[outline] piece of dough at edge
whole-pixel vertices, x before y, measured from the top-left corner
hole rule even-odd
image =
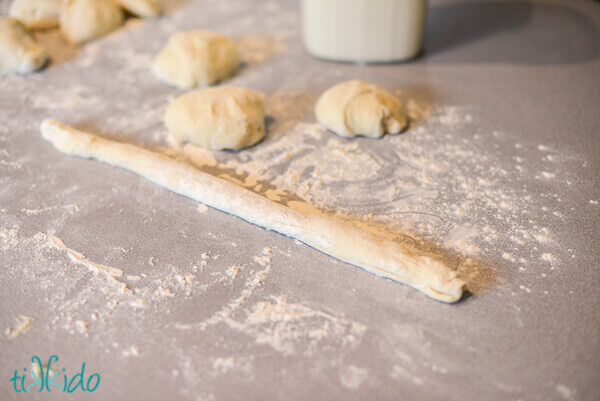
[[[108,140],[76,129],[52,120],[45,120],[41,125],[41,132],[44,138],[52,143],[61,152],[86,158],[91,158],[132,171],[170,190],[257,225],[297,239],[329,255],[374,273],[408,285],[439,301],[457,302],[468,285],[456,273],[443,264],[405,245],[382,239],[342,221],[293,209],[275,202],[229,181],[216,177],[168,157],[134,145]]]
[[[48,54],[44,47],[40,45],[20,21],[11,17],[0,16],[0,76],[7,74],[27,74],[35,71],[43,67],[48,62]]]
[[[10,16],[19,20],[30,30],[56,28],[59,24],[59,16],[62,3],[62,0],[14,0],[11,5],[9,13]]]

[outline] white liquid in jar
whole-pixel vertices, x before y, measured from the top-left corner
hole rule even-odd
[[[422,49],[427,8],[427,0],[302,0],[302,34],[305,47],[310,54],[317,57],[336,61],[359,62],[389,62],[409,59],[415,57]]]

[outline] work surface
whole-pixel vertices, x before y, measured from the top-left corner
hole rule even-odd
[[[235,400],[296,399],[509,400],[597,400],[600,393],[599,193],[600,149],[600,5],[595,2],[432,2],[430,9],[427,49],[423,57],[411,63],[369,66],[328,63],[307,56],[299,39],[298,2],[216,0],[171,4],[165,17],[147,21],[131,20],[119,31],[78,49],[67,47],[56,30],[37,34],[54,58],[48,69],[27,77],[0,77],[0,399]],[[292,207],[312,207],[398,236],[398,240],[445,248],[462,276],[471,281],[471,293],[455,305],[436,302],[414,290],[331,258],[292,239],[265,230],[172,193],[124,170],[61,154],[41,138],[38,127],[44,118],[54,118],[106,137],[136,143],[176,157]],[[162,122],[164,108],[180,92],[156,80],[148,65],[172,32],[195,28],[215,29],[236,39],[245,64],[229,83],[264,92],[268,116],[266,140],[245,151],[212,153],[170,142]],[[395,91],[406,105],[411,118],[411,129],[393,138],[344,140],[317,126],[312,110],[315,99],[327,87],[346,79],[362,79]],[[102,380],[94,392],[16,394],[9,379],[16,369],[30,377],[32,355],[46,360],[54,353],[60,359],[51,366],[61,384],[65,372],[71,379],[86,362],[85,377],[98,373]],[[118,278],[77,262],[53,244],[51,234],[95,263],[124,271]]]

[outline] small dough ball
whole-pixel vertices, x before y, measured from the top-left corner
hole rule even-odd
[[[316,103],[315,110],[317,120],[328,129],[343,137],[351,137],[362,135],[377,138],[382,136],[386,133],[396,134],[402,131],[407,125],[407,118],[403,107],[399,99],[390,92],[379,87],[359,80],[352,80],[335,85],[322,94]]]
[[[167,110],[165,121],[167,127],[172,136],[181,141],[188,141],[201,147],[213,150],[232,149],[238,149],[250,146],[260,141],[265,135],[264,106],[262,101],[258,94],[248,89],[232,86],[217,87],[202,89],[185,94],[172,101]]]
[[[40,68],[47,62],[48,58],[46,51],[34,38],[27,30],[21,22],[11,17],[0,17],[0,74],[6,74],[13,73],[24,74],[32,72]]]
[[[155,17],[161,14],[163,5],[162,4],[162,0],[118,0],[119,4],[128,11],[140,17],[146,18],[150,18]]]
[[[116,29],[123,23],[124,18],[123,11],[114,0],[64,0],[60,15],[60,27],[65,37],[73,44],[79,44],[102,36]]]
[[[235,72],[240,62],[239,54],[233,41],[218,33],[202,30],[196,30],[177,33],[171,36],[167,44],[156,57],[153,64],[153,71],[156,76],[167,83],[182,88],[205,87],[223,80]]]
[[[59,16],[62,3],[62,0],[14,0],[10,9],[9,15],[19,20],[30,30],[39,29],[45,29],[57,27],[59,23]]]

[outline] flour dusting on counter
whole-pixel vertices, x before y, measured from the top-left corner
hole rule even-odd
[[[12,339],[17,337],[25,333],[30,330],[35,320],[34,318],[24,315],[20,315],[16,320],[15,326],[7,328],[5,331],[6,336]]]
[[[10,312],[3,314],[6,348],[12,359],[22,358],[21,343],[39,344],[34,353],[62,352],[60,361],[103,366],[102,383],[115,383],[131,372],[141,372],[177,398],[196,400],[232,399],[229,389],[279,386],[279,399],[308,382],[320,391],[335,389],[334,399],[359,399],[387,388],[419,392],[444,400],[457,384],[476,387],[501,399],[524,399],[524,378],[533,371],[514,372],[494,363],[483,370],[481,354],[491,361],[505,360],[510,338],[518,345],[539,323],[533,301],[549,308],[558,297],[570,297],[560,286],[580,264],[582,249],[564,244],[571,207],[596,216],[599,197],[587,192],[579,204],[567,197],[586,183],[572,172],[587,160],[525,131],[515,131],[487,115],[486,106],[474,103],[452,79],[460,76],[451,64],[371,66],[332,64],[309,58],[300,44],[297,9],[277,1],[208,0],[168,2],[166,17],[148,20],[129,19],[125,27],[77,49],[67,44],[56,29],[34,33],[48,49],[53,62],[41,73],[0,78],[0,101],[6,116],[0,129],[0,287],[16,297],[6,300]],[[39,137],[39,123],[52,117],[105,137],[148,147],[238,184],[282,204],[347,220],[375,233],[418,245],[444,257],[471,282],[473,294],[455,306],[440,305],[402,286],[341,263],[297,241],[274,234],[171,193],[129,173],[90,161],[62,156]],[[157,81],[151,73],[150,62],[174,31],[200,28],[215,30],[236,40],[244,64],[228,84],[250,88],[264,94],[267,138],[256,146],[237,152],[213,152],[170,139],[162,121],[166,107],[180,92]],[[315,124],[313,106],[325,88],[348,79],[368,80],[396,93],[406,106],[411,125],[404,133],[379,139],[343,139]],[[567,375],[538,382],[541,394],[577,400],[576,382]],[[568,338],[571,329],[552,324],[553,336]],[[534,351],[516,348],[534,358]],[[493,65],[499,75],[504,67]]]
[[[308,341],[309,345],[306,353],[314,352],[320,342],[327,339],[335,341],[345,347],[352,347],[358,344],[366,329],[364,325],[331,315],[322,311],[312,309],[304,305],[296,303],[289,303],[284,296],[272,296],[270,301],[264,301],[256,303],[244,323],[236,325],[239,329],[253,336],[258,344],[267,344],[283,354],[293,354],[296,348],[294,344],[300,341],[304,343]]]
[[[49,244],[60,250],[65,250],[71,260],[73,260],[75,263],[82,264],[97,272],[101,272],[106,273],[110,275],[119,277],[123,275],[123,270],[115,268],[106,266],[87,260],[82,253],[79,252],[67,247],[63,241],[59,238],[51,234],[41,234],[42,238],[46,238]]]

